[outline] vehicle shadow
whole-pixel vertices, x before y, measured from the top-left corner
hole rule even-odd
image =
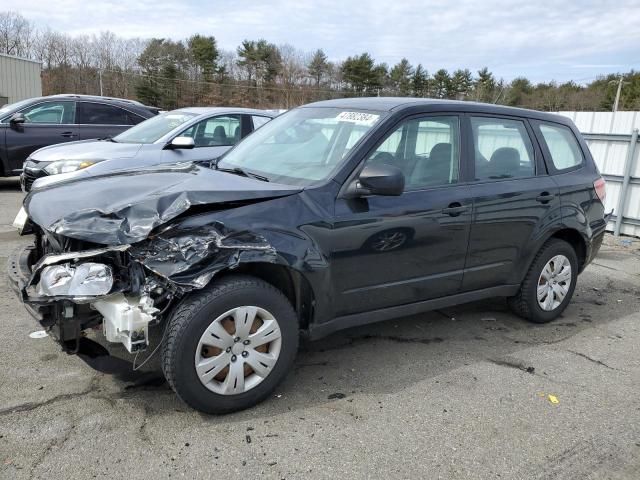
[[[17,192],[21,191],[19,177],[0,177],[0,192],[5,191]]]
[[[146,373],[138,379],[130,378],[123,391],[129,401],[161,416],[179,412],[184,415],[200,415],[203,422],[230,423],[261,419],[287,412],[333,402],[337,399],[363,394],[393,394],[458,368],[478,362],[493,362],[504,366],[508,356],[517,357],[517,352],[532,347],[559,343],[590,327],[602,325],[635,312],[640,285],[610,281],[606,288],[594,277],[586,275],[580,281],[573,301],[560,319],[545,325],[531,324],[513,315],[508,309],[504,299],[492,299],[346,330],[321,340],[302,345],[293,369],[271,398],[250,410],[220,417],[204,415],[194,411],[177,399],[159,373]],[[606,306],[607,298],[615,298],[616,305]]]

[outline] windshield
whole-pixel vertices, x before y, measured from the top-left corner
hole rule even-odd
[[[335,108],[308,107],[296,109],[284,114],[261,127],[239,144],[218,162],[218,169],[241,169],[264,177],[270,181],[280,183],[306,186],[328,178],[359,140],[372,129],[382,116],[379,112],[361,112]]]
[[[30,103],[33,102],[33,99],[26,99],[28,100],[24,100],[10,104],[5,105],[0,108],[0,118],[1,118],[6,114],[11,111],[20,109],[21,107]]]
[[[194,118],[196,114],[183,111],[173,111],[171,112],[163,113],[144,121],[116,136],[113,140],[119,143],[137,143],[148,144],[153,143],[177,127]]]

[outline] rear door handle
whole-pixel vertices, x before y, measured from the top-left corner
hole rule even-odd
[[[447,208],[443,208],[442,212],[443,214],[447,214],[451,216],[457,216],[464,212],[468,210],[469,206],[470,205],[463,205],[457,202],[455,202],[450,204]]]
[[[78,136],[72,132],[68,131],[69,132],[65,132],[61,133],[61,135],[62,137],[71,138]]]
[[[536,200],[541,203],[547,203],[553,199],[555,195],[551,194],[547,192],[543,192],[542,194],[536,197]]]

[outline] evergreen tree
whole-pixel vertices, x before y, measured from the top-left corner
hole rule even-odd
[[[471,71],[468,69],[463,70],[459,69],[454,72],[449,83],[449,97],[460,100],[464,100],[469,94],[473,85],[473,79]]]
[[[389,74],[392,86],[397,93],[402,96],[407,96],[410,94],[411,90],[412,77],[414,73],[414,69],[406,58],[404,58],[392,68]]]
[[[436,98],[446,98],[450,95],[451,87],[451,83],[449,75],[446,69],[440,69],[433,75],[432,88],[433,96]]]
[[[414,96],[418,97],[422,97],[429,96],[428,81],[428,72],[424,70],[421,64],[418,64],[411,78],[411,85],[412,91]]]
[[[207,37],[200,35],[194,35],[187,40],[189,54],[193,62],[200,70],[203,74],[206,80],[210,79],[212,75],[217,69],[217,59],[219,55],[215,38],[213,36]]]
[[[316,87],[319,87],[321,83],[323,78],[329,71],[330,66],[326,55],[322,49],[317,49],[307,67],[309,75],[313,78]]]
[[[482,102],[492,102],[494,98],[494,92],[496,88],[496,81],[492,74],[487,67],[484,67],[478,71],[478,77],[475,82],[474,86],[475,92],[475,100]]]
[[[387,73],[387,68],[385,64],[375,66],[373,58],[368,53],[364,53],[358,56],[349,57],[342,63],[342,75],[344,80],[357,92],[361,93],[366,92],[376,94],[383,87]]]

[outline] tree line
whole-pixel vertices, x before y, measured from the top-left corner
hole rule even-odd
[[[612,110],[619,78],[624,81],[618,109],[640,110],[640,73],[634,71],[597,77],[587,84],[547,82],[535,84],[521,76],[509,82],[497,77],[486,67],[474,72],[467,69],[429,71],[421,64],[414,65],[405,57],[393,66],[378,62],[366,51],[339,61],[331,61],[321,47],[314,52],[304,52],[289,44],[276,45],[263,39],[245,40],[233,52],[219,48],[215,37],[197,34],[185,40],[122,38],[111,32],[73,36],[47,29],[39,29],[17,12],[0,12],[0,52],[42,61],[43,94],[68,93],[89,94],[133,98],[164,109],[202,105],[229,105],[265,108],[289,108],[316,100],[356,96],[408,96],[479,101],[551,111],[566,110]]]

